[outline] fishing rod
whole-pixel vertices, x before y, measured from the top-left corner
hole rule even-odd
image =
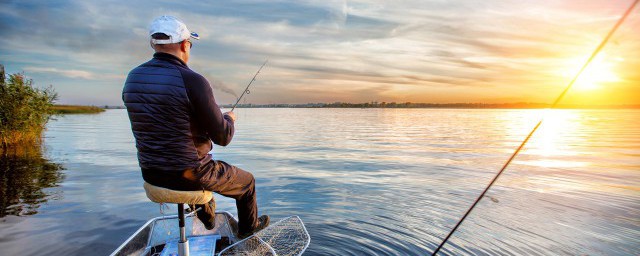
[[[268,61],[268,58],[262,65],[259,69],[255,74],[252,79],[247,86],[240,97],[239,96],[236,102],[233,106],[231,111],[233,111],[241,99],[245,94],[250,94],[249,88],[253,81],[255,81],[257,76],[260,72],[263,67],[265,66]]]
[[[503,166],[500,170],[486,187],[482,193],[478,196],[474,202],[455,226],[449,233],[432,254],[432,256],[435,256],[446,243],[451,236],[457,229],[483,197],[490,188],[509,165],[539,127],[544,119],[543,116]],[[553,103],[550,108],[551,109],[555,108],[582,73],[595,57],[604,47],[614,33],[627,17],[640,0],[635,0],[618,21],[599,45],[593,52],[587,61],[586,61],[578,72],[566,87]]]

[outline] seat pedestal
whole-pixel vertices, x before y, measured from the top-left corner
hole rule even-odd
[[[180,235],[180,239],[178,243],[178,252],[180,256],[189,256],[189,244],[186,235],[184,209],[184,204],[206,204],[213,198],[212,191],[177,191],[155,186],[145,182],[144,187],[147,197],[152,201],[158,203],[174,203],[178,205],[178,211]]]
[[[185,221],[184,212],[184,204],[178,204],[179,227],[180,231],[180,239],[178,245],[178,252],[180,256],[189,256],[189,245],[188,241],[186,237]]]

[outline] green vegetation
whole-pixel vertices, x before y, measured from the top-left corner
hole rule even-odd
[[[53,108],[54,113],[59,114],[87,114],[100,113],[105,111],[104,109],[96,106],[89,106],[69,105],[54,105]]]
[[[44,89],[33,88],[33,80],[25,77],[24,73],[10,74],[7,78],[5,74],[4,66],[0,65],[0,138],[3,150],[10,146],[22,143],[33,143],[41,141],[41,136],[46,124],[53,113],[53,102],[57,99],[57,95],[51,86]]]

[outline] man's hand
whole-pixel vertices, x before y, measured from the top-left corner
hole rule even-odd
[[[233,121],[234,123],[236,119],[236,118],[235,114],[232,112],[225,112],[224,115],[229,116]]]

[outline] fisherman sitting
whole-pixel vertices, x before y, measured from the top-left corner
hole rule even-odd
[[[212,90],[207,79],[192,70],[187,66],[193,39],[199,39],[198,35],[189,31],[184,23],[172,16],[162,16],[155,19],[150,26],[150,45],[156,51],[151,60],[133,69],[127,77],[122,96],[127,109],[138,152],[138,158],[144,180],[151,185],[182,191],[207,190],[235,199],[238,212],[239,223],[238,236],[244,238],[269,225],[268,215],[257,216],[258,212],[255,189],[255,180],[252,174],[228,163],[213,159],[210,153],[213,143],[224,147],[231,142],[234,132],[235,113],[231,112],[222,113],[215,101]],[[212,199],[208,204],[195,206],[204,208],[196,213],[207,229],[212,229],[215,224],[215,203]]]

